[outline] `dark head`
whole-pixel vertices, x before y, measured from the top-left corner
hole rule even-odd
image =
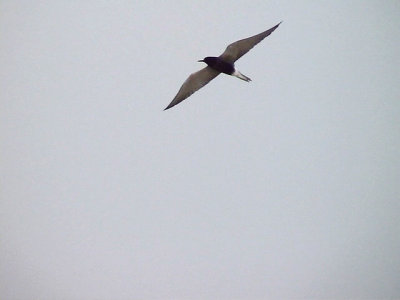
[[[197,61],[199,62],[203,62],[207,64],[209,64],[213,62],[214,60],[215,62],[216,57],[205,57],[204,59]]]

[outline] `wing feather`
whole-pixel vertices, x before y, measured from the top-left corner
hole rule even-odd
[[[248,38],[243,39],[235,42],[229,45],[224,52],[220,56],[221,59],[228,62],[233,63],[245,54],[251,49],[265,38],[271,34],[282,22],[269,29],[263,32]]]
[[[207,84],[221,73],[217,71],[208,66],[190,75],[183,84],[179,90],[177,94],[172,101],[164,110],[166,110],[176,105],[181,102],[187,98],[195,92]]]

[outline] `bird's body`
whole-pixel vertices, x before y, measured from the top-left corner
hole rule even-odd
[[[231,63],[226,62],[218,57],[207,57],[203,59],[198,62],[204,62],[209,66],[215,70],[220,72],[223,73],[230,75],[235,71],[234,65]]]
[[[207,57],[203,59],[198,62],[205,62],[208,66],[217,71],[221,73],[225,73],[225,74],[234,76],[245,81],[250,81],[252,80],[248,77],[242,74],[237,70],[235,68],[233,63],[227,62],[222,59],[223,58],[217,57]]]
[[[234,62],[244,55],[252,48],[275,30],[280,24],[280,23],[275,26],[261,33],[251,37],[237,41],[229,45],[224,52],[218,57],[206,57],[198,62],[204,62],[208,66],[190,75],[184,83],[173,100],[165,109],[166,110],[181,102],[205,85],[221,73],[234,76],[245,81],[252,81],[249,77],[245,76],[235,69]]]

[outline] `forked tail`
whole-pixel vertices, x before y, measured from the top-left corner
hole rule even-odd
[[[231,75],[236,77],[247,82],[251,81],[252,80],[248,77],[244,75],[237,70],[235,70],[233,74]]]

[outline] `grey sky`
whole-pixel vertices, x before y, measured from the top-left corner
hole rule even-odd
[[[281,1],[214,1],[205,2],[117,1],[2,1],[0,12],[0,160],[0,299],[274,299],[295,298],[318,299],[400,299],[400,152],[400,3],[396,1]],[[236,63],[237,68],[252,79],[250,84],[223,74],[176,107],[163,112],[189,74],[203,67],[197,60],[206,56],[219,55],[229,43],[267,29],[284,20],[280,27]]]

